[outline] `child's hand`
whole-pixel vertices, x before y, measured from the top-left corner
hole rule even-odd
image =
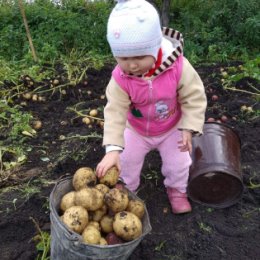
[[[121,171],[119,155],[119,151],[110,151],[105,155],[101,161],[97,166],[96,171],[96,173],[99,178],[104,176],[107,171],[113,166],[115,166],[118,168],[119,172]]]
[[[180,145],[178,147],[182,153],[183,152],[189,151],[190,155],[192,152],[192,134],[191,132],[186,130],[182,130],[182,140],[178,142]]]

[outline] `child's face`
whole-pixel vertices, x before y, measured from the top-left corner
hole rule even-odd
[[[139,75],[141,75],[147,72],[152,68],[155,63],[155,59],[154,57],[149,55],[150,56],[146,56],[126,57],[115,57],[116,60],[121,69],[127,74],[132,74],[136,76]]]

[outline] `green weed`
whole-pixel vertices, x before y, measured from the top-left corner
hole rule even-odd
[[[18,146],[10,147],[12,146],[1,146],[1,142],[0,145],[0,179],[3,180],[6,178],[6,173],[5,175],[4,171],[12,169],[20,165],[26,161],[27,157],[26,158],[26,153],[22,147]],[[4,159],[7,157],[9,159]]]
[[[164,249],[165,243],[166,245],[167,240],[163,240],[165,241],[161,241],[155,248],[156,249],[154,250],[159,252]]]
[[[260,187],[260,183],[255,183],[254,179],[258,177],[256,174],[256,173],[251,177],[250,177],[249,181],[249,185],[246,186],[250,189],[259,189]]]
[[[0,125],[1,135],[3,135],[14,140],[18,141],[20,140],[22,136],[22,132],[25,131],[33,133],[33,129],[30,124],[30,122],[33,118],[31,114],[26,112],[22,112],[20,109],[22,108],[18,105],[16,105],[12,107],[8,105],[6,101],[2,100],[0,100]]]
[[[240,111],[241,111],[238,116],[237,119],[242,122],[246,122],[251,120],[251,121],[256,119],[259,118],[260,114],[260,110],[258,109],[254,110],[252,106],[248,106],[245,105],[241,106]]]
[[[204,232],[211,233],[212,232],[212,228],[204,223],[202,222],[198,222],[199,228]]]
[[[255,79],[258,83],[260,80],[260,75],[259,71],[260,61],[260,57],[258,57],[252,60],[248,60],[242,65],[237,66],[239,67],[230,67],[225,71],[222,72],[223,79],[222,80],[224,88],[228,90],[243,92],[247,94],[249,94],[253,95],[256,99],[260,97],[260,90],[256,87],[251,84],[248,84],[248,86],[251,90],[238,89],[235,87],[233,87],[235,83],[244,78],[248,78]]]
[[[35,133],[35,130],[31,127],[30,122],[33,116],[29,113],[21,111],[18,105],[12,107],[8,105],[6,101],[0,99],[0,128],[2,140],[0,142],[0,172],[2,176],[4,170],[8,170],[15,167],[19,165],[25,161],[28,147],[25,149],[25,141],[28,137],[32,137]]]
[[[34,195],[40,193],[40,188],[37,186],[33,184],[32,185],[30,181],[29,182],[25,184],[27,185],[23,185],[22,189],[20,190],[21,192],[21,197],[27,201]]]
[[[50,210],[49,203],[50,205],[49,197],[45,197],[46,199],[43,205],[42,206],[43,209],[45,209],[45,212],[46,214],[50,212]]]
[[[142,177],[146,180],[144,181],[148,181],[150,180],[154,181],[156,186],[157,186],[159,178],[159,175],[157,171],[151,169],[151,165],[149,163],[149,171],[146,173],[142,174]]]
[[[9,61],[9,62],[5,60],[0,57],[0,84],[4,84],[4,80],[8,79],[8,80],[14,84],[17,84],[18,76],[19,78],[19,73],[17,69],[16,68],[15,62],[13,62]],[[1,92],[0,92],[2,95],[2,91],[0,87]]]
[[[253,209],[248,211],[242,214],[244,215],[241,215],[245,218],[249,218],[253,216],[252,215],[260,213],[260,208],[255,208]]]
[[[38,233],[33,239],[36,243],[37,241],[36,247],[38,254],[36,258],[36,260],[49,260],[50,258],[49,253],[50,255],[50,247],[51,237],[49,233],[41,230],[39,226],[39,225],[34,218],[30,217],[30,218],[33,222],[38,232]]]
[[[208,208],[205,210],[209,213],[211,213],[215,210],[212,208]]]
[[[33,183],[29,182],[27,182],[27,183],[15,186],[10,186],[5,188],[1,190],[0,195],[1,195],[0,200],[0,205],[2,204],[4,205],[9,204],[12,206],[7,207],[4,211],[8,214],[16,210],[24,205],[33,195],[41,193],[40,192],[40,188]],[[7,196],[3,196],[1,199],[2,195],[9,193],[17,194],[17,197],[13,198],[12,200],[4,199]],[[2,209],[0,212],[4,212]]]
[[[12,190],[14,191],[18,191],[20,194],[20,198],[24,200],[25,200],[25,202],[29,200],[33,195],[40,193],[40,188],[33,183],[31,183],[30,181],[22,185],[18,186],[11,187],[8,191]]]

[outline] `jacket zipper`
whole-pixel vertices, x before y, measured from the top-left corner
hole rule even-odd
[[[149,98],[149,103],[150,103],[148,111],[148,116],[146,130],[146,136],[150,135],[149,134],[150,120],[152,105],[153,105],[152,102],[153,98],[152,97],[152,93],[153,89],[152,82],[151,80],[148,80],[148,84]]]

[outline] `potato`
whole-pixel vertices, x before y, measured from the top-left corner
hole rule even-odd
[[[75,173],[73,177],[72,183],[75,190],[77,191],[88,186],[93,186],[95,185],[97,180],[96,176],[94,172],[91,168],[87,167],[81,167],[83,168],[79,168]]]
[[[92,122],[91,121],[88,117],[83,117],[82,120],[83,123],[87,125],[88,125]]]
[[[63,215],[62,220],[67,227],[75,232],[81,234],[83,230],[84,230],[88,223],[88,213],[86,209],[81,206],[72,206],[65,211]]]
[[[27,100],[30,100],[32,96],[32,94],[33,93],[27,92],[23,94],[22,93],[23,98]]]
[[[99,244],[101,237],[100,231],[96,229],[93,225],[89,225],[91,226],[87,226],[84,230],[82,234],[82,237],[84,242],[90,244]]]
[[[105,238],[103,237],[102,236],[99,242],[99,245],[108,245],[108,244]]]
[[[32,123],[33,128],[36,130],[38,130],[42,128],[42,121],[38,120],[34,120]]]
[[[103,193],[104,194],[105,194],[110,190],[109,187],[104,184],[100,184],[102,183],[98,184],[94,187]]]
[[[78,205],[82,206],[88,210],[93,211],[94,211],[101,208],[104,204],[104,194],[95,188],[83,188],[75,193],[75,204]]]
[[[129,200],[128,196],[128,192],[125,190],[120,190],[116,188],[114,188],[109,191],[109,192],[105,194],[104,199],[105,203],[108,207],[111,210],[115,213],[125,210],[128,204]]]
[[[129,241],[133,240],[141,236],[142,232],[142,223],[140,219],[134,214],[130,212],[124,211],[117,213],[114,218],[113,227],[115,234],[124,240]]]
[[[38,101],[43,102],[45,102],[46,101],[46,97],[42,96],[38,96]]]
[[[59,84],[59,80],[58,79],[54,79],[53,81],[53,85],[58,85]]]
[[[113,216],[105,215],[105,217],[104,215],[100,221],[100,224],[102,232],[106,233],[110,233],[113,232],[113,224],[114,218]]]
[[[92,220],[95,221],[99,222],[102,218],[107,212],[107,206],[104,204],[101,208],[93,212],[92,216]]]
[[[111,168],[106,172],[106,174],[98,180],[100,181],[99,182],[106,185],[110,187],[113,187],[118,181],[119,176],[119,172],[117,168],[115,166]]]
[[[112,232],[108,234],[105,238],[108,244],[109,245],[122,244],[124,241],[120,238],[113,232]]]
[[[98,110],[96,109],[92,109],[91,111],[90,109],[89,115],[93,117],[96,117],[98,114]]]
[[[31,99],[34,101],[37,101],[38,99],[38,95],[37,94],[33,94]]]
[[[139,219],[143,219],[142,218],[145,212],[145,208],[144,204],[141,200],[133,199],[131,200],[130,200],[126,209],[126,211],[127,211],[134,213]]]
[[[101,229],[99,222],[95,221],[89,221],[88,225],[86,226],[91,226],[91,225],[95,227],[96,229],[100,231]]]
[[[75,191],[70,191],[72,192],[69,192],[62,197],[60,205],[60,209],[63,211],[64,211],[69,208],[73,206],[75,206]]]

